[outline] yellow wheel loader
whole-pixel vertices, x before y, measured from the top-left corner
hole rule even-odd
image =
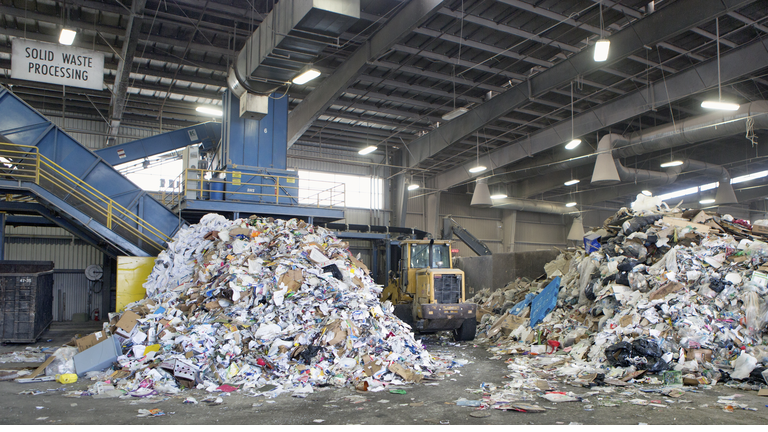
[[[456,341],[472,340],[475,336],[476,328],[476,303],[465,303],[465,279],[463,270],[453,268],[450,244],[450,240],[406,240],[392,243],[391,250],[393,261],[398,263],[398,270],[390,275],[389,283],[381,293],[381,302],[388,300],[395,306],[395,315],[410,325],[417,332],[433,332],[443,330],[452,330]]]

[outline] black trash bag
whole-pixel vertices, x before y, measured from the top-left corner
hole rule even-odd
[[[638,243],[626,243],[623,247],[624,255],[631,258],[635,258],[640,261],[645,261],[647,257],[647,249],[642,245]]]
[[[641,357],[645,358],[645,362],[641,361],[635,365],[637,368],[646,370],[653,373],[661,372],[670,368],[670,365],[661,358],[664,353],[660,346],[654,341],[651,339],[639,338],[634,340],[632,344],[634,357]]]
[[[654,234],[648,234],[646,240],[643,244],[647,247],[653,245],[655,245],[658,241],[658,236]]]
[[[622,272],[617,275],[616,279],[616,283],[621,285],[630,286],[630,285],[627,272]]]
[[[635,217],[629,220],[628,227],[623,230],[624,234],[628,235],[641,230],[646,226],[656,221],[657,220],[661,219],[662,215],[650,215],[652,216]]]
[[[725,283],[720,279],[710,279],[709,288],[715,292],[718,293],[722,292],[725,287]]]
[[[626,342],[620,342],[610,346],[605,349],[606,359],[612,367],[627,367],[631,366],[630,360],[632,357],[632,345]]]
[[[662,349],[657,343],[650,339],[639,338],[631,343],[621,342],[610,346],[605,349],[606,358],[611,366],[618,367],[627,367],[634,364],[638,370],[642,369],[653,373],[657,373],[669,369],[670,365],[661,358],[664,354]]]
[[[745,379],[748,383],[755,384],[766,384],[766,382],[762,375],[762,372],[767,369],[764,367],[757,367],[752,370],[749,376]]]
[[[330,265],[323,267],[322,266],[323,273],[332,273],[332,276],[338,280],[342,280],[343,282],[343,275],[339,269],[336,265],[337,264],[330,264]]]
[[[312,360],[316,355],[321,348],[321,346],[309,345],[298,355],[303,361],[304,359],[305,364],[310,365]]]
[[[595,293],[594,292],[594,287],[597,281],[598,280],[591,280],[587,285],[585,288],[584,293],[586,298],[590,301],[595,301],[596,297]]]
[[[617,266],[618,270],[624,272],[628,272],[630,271],[640,263],[640,262],[634,259],[626,259]]]

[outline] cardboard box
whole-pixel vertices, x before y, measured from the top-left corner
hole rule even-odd
[[[752,234],[768,235],[768,226],[758,225],[753,225],[752,230]]]
[[[601,237],[597,234],[590,234],[584,236],[584,245],[586,253],[589,254],[600,249],[600,241]]]
[[[115,334],[125,338],[129,338],[138,324],[139,315],[131,311],[126,311],[121,317],[119,321],[117,322],[115,330]]]
[[[106,334],[102,331],[98,331],[100,332],[95,332],[87,336],[80,338],[75,341],[75,345],[80,353],[92,347],[106,339]]]
[[[74,356],[74,362],[76,371],[79,376],[83,376],[86,372],[93,371],[101,371],[111,366],[122,353],[121,345],[117,338],[112,336],[92,347]]]

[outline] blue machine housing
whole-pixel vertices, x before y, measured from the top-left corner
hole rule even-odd
[[[223,140],[228,173],[224,199],[228,201],[253,202],[282,205],[298,205],[298,179],[296,171],[287,171],[287,133],[288,99],[285,95],[274,94],[269,97],[268,114],[259,120],[241,118],[239,114],[239,99],[228,90],[224,95],[223,101],[225,110],[223,119],[224,131]],[[238,185],[236,172],[240,175],[239,179],[242,184]],[[275,183],[278,183],[279,191],[275,192]]]

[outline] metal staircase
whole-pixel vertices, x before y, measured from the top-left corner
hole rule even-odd
[[[110,255],[154,256],[161,251],[166,243],[186,222],[122,175],[103,159],[74,139],[4,87],[0,87],[0,189],[0,210],[17,214],[37,214],[66,229]]]

